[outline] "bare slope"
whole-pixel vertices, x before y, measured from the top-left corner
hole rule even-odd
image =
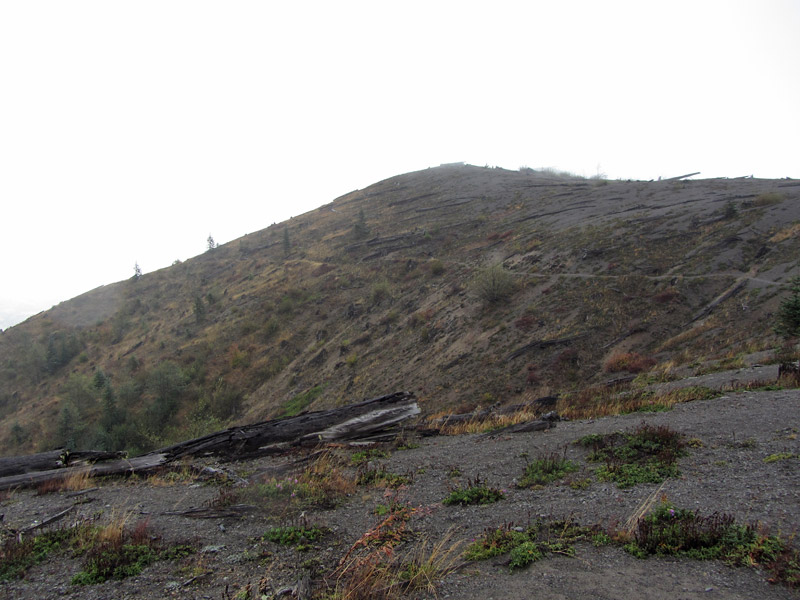
[[[426,412],[513,401],[571,389],[612,377],[602,366],[615,353],[632,351],[653,359],[663,368],[775,346],[770,324],[784,284],[797,270],[800,183],[790,180],[727,179],[653,182],[580,180],[527,170],[518,172],[454,165],[398,176],[353,192],[304,215],[251,234],[176,266],[92,291],[3,332],[0,341],[0,441],[6,453],[62,445],[146,449],[239,422],[336,405],[400,389],[414,389]],[[508,294],[489,305],[476,286],[495,264],[514,282]]]

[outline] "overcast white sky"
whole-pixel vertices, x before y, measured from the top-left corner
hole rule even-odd
[[[208,234],[223,243],[312,209],[350,191],[394,175],[454,161],[509,168],[550,166],[587,175],[645,179],[701,171],[703,176],[800,177],[800,1],[534,1],[272,2],[9,0],[0,2],[0,212],[3,250],[0,254],[0,329],[95,287],[132,277],[136,261],[146,273],[205,251]]]

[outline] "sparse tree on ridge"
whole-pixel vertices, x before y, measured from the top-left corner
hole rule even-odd
[[[210,234],[207,239],[207,250],[212,250],[218,247],[218,245],[215,241],[211,234]]]
[[[359,211],[358,218],[356,222],[353,227],[353,234],[356,239],[361,239],[369,235],[369,229],[366,223],[364,212],[362,207]]]
[[[800,336],[800,276],[794,276],[789,283],[789,288],[792,294],[783,300],[778,310],[777,317],[777,322],[774,327],[774,331],[785,338],[796,337]]]

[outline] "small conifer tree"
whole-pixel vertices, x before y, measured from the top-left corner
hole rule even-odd
[[[792,294],[783,300],[778,310],[777,317],[777,321],[774,327],[774,331],[785,338],[800,336],[800,276],[796,276],[791,279],[789,283],[789,288]]]
[[[364,212],[362,207],[359,211],[358,218],[356,222],[353,227],[353,234],[356,239],[360,239],[369,236],[369,229],[366,223]]]

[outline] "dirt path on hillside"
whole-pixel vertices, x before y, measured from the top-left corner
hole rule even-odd
[[[715,511],[730,513],[743,522],[758,522],[773,532],[794,533],[800,520],[800,390],[737,393],[710,400],[679,405],[669,412],[644,413],[560,423],[552,431],[502,435],[471,435],[420,439],[418,448],[403,450],[373,461],[393,473],[407,474],[413,482],[394,493],[362,485],[340,508],[306,514],[308,521],[331,527],[332,533],[308,553],[288,550],[260,540],[271,516],[254,511],[240,518],[194,519],[167,513],[205,505],[220,489],[191,481],[155,486],[133,481],[111,481],[78,498],[58,493],[38,497],[31,491],[14,492],[0,504],[5,526],[19,529],[75,504],[70,520],[128,514],[131,520],[148,519],[152,528],[169,541],[191,541],[201,551],[189,559],[156,563],[137,577],[90,586],[73,586],[68,581],[80,568],[80,558],[67,555],[51,559],[31,569],[25,579],[0,583],[0,598],[198,598],[220,599],[264,578],[277,588],[294,583],[303,565],[334,566],[354,541],[380,520],[374,513],[375,506],[391,498],[417,508],[408,525],[419,536],[435,541],[448,534],[455,540],[473,541],[486,529],[510,523],[523,525],[540,517],[573,518],[583,524],[618,525],[625,522],[659,486],[653,484],[620,490],[613,483],[597,481],[585,450],[571,443],[587,434],[629,430],[643,422],[671,427],[698,442],[680,462],[681,478],[668,480],[661,491],[675,505],[709,514]],[[785,587],[768,584],[766,574],[756,569],[727,567],[721,563],[673,559],[638,560],[617,547],[579,544],[576,557],[552,556],[512,574],[500,559],[471,563],[439,584],[438,597],[469,600],[541,598],[702,599],[794,599],[798,595]],[[515,488],[528,458],[554,451],[582,465],[573,478],[592,480],[584,490],[557,483],[537,490]],[[506,491],[506,499],[488,506],[448,507],[440,503],[452,486],[477,477]],[[242,474],[285,463],[286,458],[271,458],[235,465]],[[765,463],[763,459],[778,452],[792,454],[792,458]]]

